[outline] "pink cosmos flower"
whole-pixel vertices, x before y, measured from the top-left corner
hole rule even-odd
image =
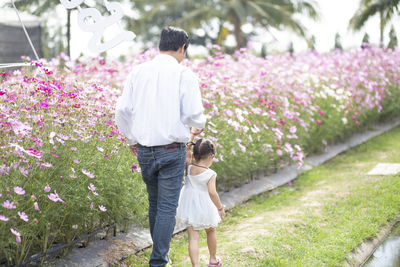
[[[134,163],[132,163],[131,168],[132,173],[133,172],[138,170],[138,168],[136,164]]]
[[[93,201],[90,205],[90,209],[93,209],[94,208]]]
[[[88,188],[94,195],[98,195],[98,193],[94,191],[96,190],[95,186],[91,183],[90,184],[88,187]]]
[[[11,201],[7,200],[3,202],[2,205],[4,208],[9,209],[16,209],[16,206],[13,201],[9,202]]]
[[[14,188],[14,192],[19,195],[24,195],[25,194],[25,190],[22,188],[18,186],[17,186],[15,187]]]
[[[18,215],[21,217],[19,218],[26,222],[30,221],[29,220],[29,219],[25,212],[19,212],[18,210]]]
[[[43,154],[38,151],[37,150],[32,148],[29,148],[26,150],[25,151],[28,155],[36,158],[39,159],[41,158]]]
[[[19,170],[23,176],[24,175],[26,178],[28,175],[28,170],[24,169],[26,168],[20,167],[19,166]]]
[[[71,99],[73,99],[77,97],[77,94],[71,93],[68,94]]]
[[[64,202],[59,196],[56,191],[55,189],[54,192],[55,193],[50,193],[48,196],[48,198],[54,202]]]
[[[50,75],[54,72],[47,70],[49,69],[44,68],[45,73],[46,75]]]
[[[88,171],[84,169],[81,170],[83,174],[84,174],[90,178],[91,178],[91,179],[95,177],[95,175],[89,171]]]
[[[240,143],[238,143],[238,145],[241,149],[244,154],[246,151],[246,147]]]
[[[34,206],[35,210],[39,210],[39,206],[37,202],[34,202]]]
[[[98,206],[100,211],[104,212],[107,211],[106,207],[102,206],[104,205],[100,205]]]
[[[77,148],[75,147],[71,147],[72,152],[73,151],[77,151]]]
[[[95,186],[91,183],[90,184],[88,187],[89,190],[93,192],[94,191],[96,190]]]
[[[0,215],[0,220],[3,221],[8,221],[9,219],[10,218],[3,216],[5,215]]]
[[[10,228],[10,230],[16,237],[16,241],[17,243],[21,243],[21,239],[20,235],[21,236],[19,232],[16,230],[12,228]]]
[[[282,150],[278,149],[277,148],[276,152],[278,156],[282,156],[283,154]]]
[[[39,105],[40,108],[45,109],[49,108],[49,104],[46,102],[41,102]]]
[[[97,148],[100,152],[104,152],[104,149],[100,147],[97,147]]]
[[[45,188],[44,187],[44,192],[50,192],[51,188],[48,184],[47,184]]]
[[[50,163],[41,163],[41,167],[46,168],[54,166]]]
[[[74,160],[72,161],[76,164],[79,164],[80,163],[79,160]]]
[[[285,143],[284,148],[284,150],[288,153],[292,155],[293,151],[293,149],[290,143]]]
[[[50,150],[50,154],[55,157],[58,158],[59,156],[58,155],[51,151]]]

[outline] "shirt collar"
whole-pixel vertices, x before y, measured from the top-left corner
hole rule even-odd
[[[179,63],[174,57],[167,54],[158,54],[154,59],[156,60],[163,61],[171,63]]]

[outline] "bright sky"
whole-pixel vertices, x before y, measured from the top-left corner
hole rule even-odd
[[[321,17],[320,21],[314,22],[305,17],[300,19],[303,24],[308,28],[310,36],[312,33],[316,38],[316,46],[317,50],[323,52],[328,51],[333,48],[335,34],[340,32],[343,48],[349,48],[359,47],[365,31],[370,35],[370,42],[378,44],[379,40],[379,20],[377,16],[370,20],[360,32],[356,33],[348,31],[348,22],[358,7],[360,0],[317,0],[320,10]],[[269,44],[266,51],[277,50],[282,51],[287,49],[289,43],[293,40],[295,51],[302,51],[307,49],[307,43],[289,31],[280,32],[273,29],[272,33],[279,41],[271,43],[270,42],[273,38],[270,33],[265,33],[257,37],[252,46],[260,52],[261,42]],[[87,46],[92,34],[81,30],[77,23],[77,11],[72,12],[72,24],[71,53],[72,58],[76,58],[82,53],[89,56],[96,55],[89,51]],[[133,42],[125,42],[108,51],[109,57],[115,57],[123,54],[128,55],[132,52],[140,50],[140,46],[134,39]],[[64,7],[59,5],[52,21],[61,20],[63,24],[66,20],[66,13]],[[400,31],[400,17],[398,16],[391,22],[395,27],[398,38]],[[114,33],[119,31],[119,27],[109,28],[105,35],[113,36]],[[386,26],[385,36],[386,45],[388,41],[388,34],[391,25]],[[192,54],[197,52],[191,47],[188,48],[193,50],[188,52]],[[86,0],[88,3],[95,0]]]
[[[359,47],[365,32],[369,32],[370,42],[378,44],[379,40],[379,20],[377,16],[371,19],[360,32],[355,33],[348,30],[348,24],[350,19],[358,7],[360,0],[317,0],[319,7],[321,16],[320,20],[316,22],[312,21],[305,17],[300,17],[301,22],[308,28],[310,34],[315,35],[317,50],[323,52],[328,51],[333,48],[335,35],[338,32],[341,36],[342,44],[344,48],[350,48]],[[83,32],[76,23],[77,12],[73,12],[73,22],[71,46],[72,48],[72,58],[78,57],[80,53],[87,55],[95,55],[86,48],[92,33]],[[285,31],[281,32],[273,30],[272,33],[279,40],[269,45],[266,50],[286,50],[290,41],[293,41],[295,51],[302,51],[307,49],[307,43],[289,31]],[[138,44],[133,39],[133,42],[126,42],[108,51],[109,56],[113,57],[123,54],[129,54],[129,51],[136,51],[140,49]],[[271,35],[267,33],[258,37],[252,46],[260,52],[261,42],[269,42],[273,39]],[[397,36],[399,36],[400,30],[400,18],[396,17],[392,22],[396,30]],[[388,41],[388,35],[391,25],[386,26],[385,39],[386,44]],[[188,51],[193,54],[198,51]]]
[[[365,32],[369,34],[371,43],[379,44],[379,20],[378,16],[373,17],[372,19],[368,21],[362,30],[356,33],[348,30],[349,21],[358,8],[360,0],[317,0],[320,12],[320,20],[315,22],[305,17],[300,17],[302,22],[306,27],[310,35],[314,35],[316,39],[316,49],[323,52],[331,50],[334,45],[335,34],[340,33],[342,44],[344,48],[352,48],[360,46]],[[273,44],[271,48],[281,50],[286,49],[291,41],[293,41],[295,51],[307,50],[307,43],[289,31],[284,32],[272,31],[272,32],[279,42]],[[400,18],[398,17],[392,20],[392,23],[395,27],[396,32],[398,37],[400,30]],[[384,41],[386,45],[389,39],[388,35],[391,26],[390,24],[386,26],[384,37]],[[266,34],[264,38],[259,38],[266,43],[272,39],[270,35]]]

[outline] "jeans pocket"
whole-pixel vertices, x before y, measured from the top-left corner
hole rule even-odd
[[[150,180],[153,172],[152,167],[154,160],[150,157],[147,156],[147,157],[138,151],[138,154],[137,159],[141,169],[141,174],[143,181],[147,184]]]
[[[176,151],[171,151],[168,155],[164,155],[160,160],[160,166],[161,164],[160,173],[160,178],[165,177],[183,177],[185,166],[185,157],[186,153],[185,150],[178,150]]]

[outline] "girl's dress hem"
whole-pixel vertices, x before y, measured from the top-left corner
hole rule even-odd
[[[217,208],[210,198],[208,191],[208,182],[213,175],[216,175],[215,171],[209,169],[197,175],[190,175],[191,165],[188,166],[188,174],[185,180],[185,184],[180,193],[179,202],[176,215],[177,223],[181,224],[186,227],[192,226],[196,230],[201,230],[211,228],[216,228],[221,220]]]

